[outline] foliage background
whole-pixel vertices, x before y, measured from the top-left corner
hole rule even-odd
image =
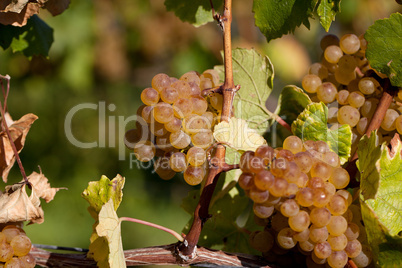
[[[39,165],[54,187],[68,187],[69,191],[60,191],[52,203],[44,204],[45,220],[44,224],[28,226],[26,230],[34,243],[87,248],[93,220],[86,211],[87,202],[79,196],[90,180],[99,180],[102,174],[112,178],[118,173],[126,177],[123,201],[118,211],[119,216],[129,216],[150,221],[180,231],[191,217],[180,208],[181,200],[191,188],[178,175],[172,181],[163,181],[147,170],[130,167],[129,151],[125,149],[126,161],[118,161],[118,148],[107,143],[105,148],[81,149],[68,142],[64,130],[64,119],[69,110],[80,103],[104,103],[117,105],[114,111],[106,110],[107,126],[111,117],[118,121],[118,116],[126,118],[135,113],[140,104],[139,96],[142,89],[149,86],[153,76],[161,71],[176,77],[190,70],[202,71],[220,63],[221,35],[219,27],[214,22],[196,29],[188,23],[183,23],[164,7],[162,0],[128,0],[74,1],[61,16],[53,17],[43,11],[40,15],[54,30],[54,41],[49,58],[35,57],[30,61],[21,54],[13,54],[11,50],[0,51],[0,73],[11,75],[11,92],[8,105],[10,114],[16,119],[29,112],[37,114],[39,118],[32,127],[21,155],[27,174],[37,170]],[[270,57],[275,67],[274,91],[267,104],[271,111],[275,110],[276,97],[285,84],[297,84],[307,72],[310,64],[319,60],[321,55],[319,40],[325,33],[317,19],[311,21],[311,31],[301,27],[296,33],[267,43],[254,25],[251,0],[245,1],[234,1],[233,47],[254,48]],[[402,10],[393,0],[343,0],[341,4],[341,11],[329,32],[340,36],[346,33],[362,34],[377,19],[387,17],[393,12]],[[175,242],[170,235],[140,225],[124,223],[122,228],[124,249],[149,246]],[[73,133],[79,140],[88,142],[97,141],[99,124],[98,111],[87,110],[77,113],[73,121]],[[19,168],[14,167],[9,178],[10,183],[20,181]],[[116,128],[106,129],[108,133],[114,133],[117,145],[120,131]],[[126,129],[134,127],[132,122]],[[106,142],[110,136],[106,133]]]

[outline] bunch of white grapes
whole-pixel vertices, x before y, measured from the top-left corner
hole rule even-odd
[[[35,267],[36,263],[35,258],[29,253],[31,249],[32,245],[30,239],[26,235],[22,228],[15,225],[6,225],[0,233],[0,267],[11,268],[31,268]]]
[[[141,92],[141,99],[144,104],[137,111],[137,129],[132,131],[131,135],[135,135],[137,140],[133,147],[134,153],[138,160],[145,162],[151,161],[154,157],[158,157],[154,162],[154,170],[161,178],[166,180],[170,179],[178,172],[183,172],[184,180],[191,185],[200,184],[207,172],[207,149],[214,144],[213,129],[222,109],[223,99],[220,93],[210,93],[205,99],[202,95],[203,90],[219,86],[219,76],[215,70],[207,70],[200,74],[194,71],[187,72],[178,79],[161,73],[154,76],[152,80],[152,87],[146,88]]]
[[[350,125],[353,131],[354,148],[362,135],[364,135],[379,103],[383,90],[382,80],[385,76],[376,72],[371,69],[365,56],[365,52],[367,43],[362,34],[360,37],[353,34],[345,34],[340,39],[334,35],[328,35],[323,38],[320,43],[323,53],[321,62],[312,64],[307,75],[302,80],[302,87],[311,96],[313,101],[321,101],[329,105],[328,116],[328,123],[332,125],[331,129],[337,129],[339,125],[346,124]],[[393,136],[395,132],[402,134],[402,89],[398,94],[391,105],[387,110],[379,132],[382,141],[389,141]]]
[[[297,247],[300,252],[307,256],[307,266],[312,267],[316,265],[328,265],[333,268],[343,268],[350,257],[358,267],[367,267],[371,261],[371,253],[368,246],[363,244],[366,240],[364,228],[361,223],[361,217],[359,206],[352,204],[352,195],[345,188],[350,180],[348,172],[340,166],[340,161],[338,155],[330,150],[328,144],[322,141],[303,141],[296,136],[289,136],[284,141],[282,149],[274,149],[267,145],[260,146],[255,152],[247,151],[241,156],[240,165],[242,173],[238,181],[240,186],[254,203],[253,210],[259,224],[267,228],[263,231],[253,232],[250,236],[250,243],[252,247],[266,254],[272,250],[277,251],[285,251]]]

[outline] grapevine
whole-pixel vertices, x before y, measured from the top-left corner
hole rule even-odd
[[[112,180],[103,174],[99,180],[90,180],[80,196],[89,203],[88,211],[93,223],[87,248],[36,244],[28,236],[30,224],[43,224],[45,215],[40,201],[51,202],[60,188],[53,188],[41,170],[27,175],[24,165],[26,156],[20,154],[25,145],[28,132],[39,116],[29,113],[14,121],[10,115],[15,103],[10,104],[9,97],[22,95],[11,88],[11,76],[0,75],[3,98],[0,102],[1,125],[0,140],[0,173],[6,185],[0,195],[0,267],[103,267],[108,268],[149,265],[165,265],[227,267],[334,267],[402,267],[402,209],[400,202],[402,195],[402,77],[400,1],[395,1],[395,13],[375,21],[360,34],[331,32],[331,25],[341,10],[341,1],[304,1],[252,0],[254,24],[268,41],[267,47],[274,47],[270,41],[295,32],[302,24],[310,31],[310,19],[315,17],[327,33],[319,40],[320,60],[309,65],[308,70],[298,81],[301,86],[288,85],[274,97],[274,66],[269,57],[260,52],[264,47],[249,49],[232,47],[232,35],[244,30],[236,16],[242,8],[235,8],[240,1],[224,0],[195,1],[164,0],[165,8],[181,20],[197,27],[213,21],[222,39],[222,65],[209,66],[200,71],[186,70],[174,73],[163,67],[152,70],[150,78],[130,102],[128,119],[133,119],[134,128],[126,130],[127,121],[122,117],[106,116],[106,112],[116,112],[116,105],[81,103],[69,110],[64,121],[64,133],[68,141],[80,149],[106,146],[106,135],[110,147],[116,147],[113,130],[118,122],[118,144],[128,147],[126,152],[119,150],[119,160],[126,162],[127,151],[136,172],[144,167],[147,179],[160,178],[160,185],[178,184],[192,189],[182,201],[182,207],[191,217],[180,233],[165,226],[142,219],[139,213],[120,217],[119,205],[131,199],[122,197],[127,179],[118,173]],[[22,54],[34,62],[41,56],[48,57],[54,30],[37,16],[42,8],[56,16],[69,7],[70,0],[18,1],[7,3],[0,7],[0,46]],[[123,33],[107,0],[93,4],[105,18],[97,17],[105,43],[100,42],[94,62],[99,76],[116,81],[128,75],[129,66],[123,51],[125,45],[115,32]],[[125,226],[130,224],[155,229],[155,238],[161,230],[168,233],[173,240],[171,244],[125,250],[126,237]],[[78,141],[73,116],[82,109],[98,110],[98,140],[94,142]],[[165,26],[163,19],[150,27],[146,18],[141,26],[156,39],[148,39],[146,46],[163,48],[167,42],[160,34]],[[16,161],[23,180],[14,182],[16,176],[11,170]],[[137,196],[130,195],[131,184],[124,193],[137,203]],[[74,84],[74,70],[69,72],[67,83]],[[180,41],[180,34],[170,31],[173,41]],[[276,98],[278,102],[276,110],[271,107],[270,98]]]

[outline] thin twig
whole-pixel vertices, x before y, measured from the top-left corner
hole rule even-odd
[[[127,217],[122,217],[121,216],[120,221],[128,221],[138,223],[152,227],[159,229],[168,233],[172,235],[176,238],[181,242],[185,241],[184,240],[184,238],[179,234],[173,230],[170,229],[163,226],[145,221],[133,218]]]
[[[25,183],[29,185],[29,181],[28,180],[23,166],[14,142],[12,138],[8,127],[5,118],[5,104],[3,109],[3,106],[0,101],[0,111],[2,119],[3,128],[5,131],[9,140],[11,146],[17,162],[20,169],[20,171],[25,182]],[[3,79],[7,80],[7,91],[5,95],[4,103],[6,104],[7,101],[8,93],[10,86],[10,80],[11,78],[7,75],[5,76],[1,76],[2,81]],[[3,82],[2,85],[3,87]]]

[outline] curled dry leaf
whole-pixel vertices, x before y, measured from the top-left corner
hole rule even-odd
[[[15,145],[18,152],[20,152],[24,146],[27,134],[32,124],[38,117],[33,114],[27,114],[22,117],[17,121],[13,123],[9,127],[10,135]],[[4,182],[7,182],[7,177],[9,172],[15,161],[15,156],[11,146],[10,141],[5,131],[0,131],[0,172]]]
[[[26,25],[28,19],[33,15],[39,13],[40,8],[46,8],[54,16],[58,15],[68,8],[70,0],[15,0],[10,1],[0,1],[0,24],[7,25],[18,26],[22,26]]]
[[[5,191],[0,197],[0,223],[29,221],[32,223],[42,223],[44,220],[44,213],[41,206],[40,199],[41,197],[47,202],[51,201],[54,197],[57,191],[63,188],[51,188],[45,175],[34,172],[27,178],[31,185],[30,187],[22,181],[13,185],[6,186]],[[30,196],[27,192],[27,187],[31,188]]]

